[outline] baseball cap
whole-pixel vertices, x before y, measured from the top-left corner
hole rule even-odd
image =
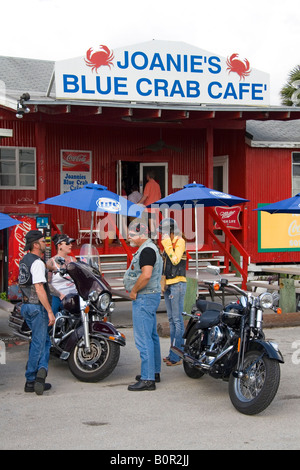
[[[66,242],[67,245],[75,241],[75,239],[69,237],[68,235],[64,234],[56,234],[52,239],[56,247],[59,243]]]
[[[31,245],[32,242],[37,241],[42,238],[44,237],[44,235],[41,231],[37,230],[30,230],[25,236],[25,242],[24,251],[28,251],[30,249]]]
[[[173,232],[174,234],[178,234],[179,232],[178,226],[175,220],[171,218],[164,218],[160,223],[158,228],[157,229],[158,232],[163,233],[168,233]]]

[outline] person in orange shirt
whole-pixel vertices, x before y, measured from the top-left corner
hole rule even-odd
[[[151,169],[146,176],[147,182],[145,186],[143,195],[138,203],[147,206],[154,203],[161,198],[161,191],[160,186],[155,180],[155,174]],[[158,215],[158,209],[147,209],[144,211],[149,213],[149,228],[152,235],[155,234],[156,236],[155,227],[155,220]],[[153,218],[151,217],[151,213],[153,214]]]

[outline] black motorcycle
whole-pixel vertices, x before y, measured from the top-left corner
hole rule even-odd
[[[249,415],[258,414],[268,407],[276,395],[280,381],[280,368],[279,363],[285,363],[276,343],[266,340],[263,331],[263,309],[275,309],[278,301],[278,294],[264,293],[258,296],[253,293],[244,291],[234,284],[229,284],[225,278],[218,281],[203,281],[204,285],[211,291],[218,288],[224,299],[224,292],[237,293],[239,297],[237,302],[231,302],[226,306],[213,301],[207,301],[199,298],[192,310],[184,335],[185,342],[183,351],[172,345],[172,350],[182,358],[185,372],[190,378],[199,378],[206,374],[229,382],[229,393],[232,404],[239,412]],[[218,268],[210,267],[209,272],[219,273]]]
[[[57,314],[54,326],[50,332],[52,346],[51,353],[67,361],[72,374],[78,379],[85,382],[98,382],[112,373],[118,362],[120,354],[120,346],[125,346],[126,342],[125,336],[118,331],[108,319],[114,308],[111,288],[101,274],[99,256],[97,250],[89,245],[83,245],[80,254],[80,261],[69,263],[66,267],[64,258],[55,258],[60,267],[59,271],[62,276],[67,275],[74,281],[78,294],[68,294],[62,299],[63,309]],[[9,317],[9,325],[14,331],[17,336],[23,339],[30,339],[30,332],[21,314],[21,304],[17,304]]]

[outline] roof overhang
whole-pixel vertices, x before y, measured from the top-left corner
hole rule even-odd
[[[99,116],[104,118],[109,115],[119,117],[125,122],[130,122],[135,123],[142,122],[146,122],[154,124],[190,122],[200,120],[214,120],[218,119],[235,121],[260,120],[285,120],[300,119],[300,108],[293,107],[269,106],[256,106],[210,105],[170,104],[155,102],[148,103],[140,102],[96,101],[70,100],[57,100],[50,97],[42,99],[32,98],[27,103],[33,113],[38,112],[51,115],[68,114],[86,117]]]
[[[277,141],[279,142],[273,141],[254,141],[246,137],[245,141],[248,146],[255,148],[296,148],[300,149],[300,142],[295,142],[281,141],[283,142]]]

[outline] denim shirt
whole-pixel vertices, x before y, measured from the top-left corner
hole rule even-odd
[[[142,250],[149,247],[155,250],[156,256],[156,261],[154,265],[151,277],[149,281],[145,287],[138,292],[138,295],[143,294],[156,293],[161,292],[161,287],[160,283],[162,272],[162,259],[158,249],[151,239],[147,239],[147,241],[142,244],[134,255],[130,266],[127,270],[124,275],[123,281],[125,288],[130,293],[137,280],[142,273],[140,266],[140,257]]]

